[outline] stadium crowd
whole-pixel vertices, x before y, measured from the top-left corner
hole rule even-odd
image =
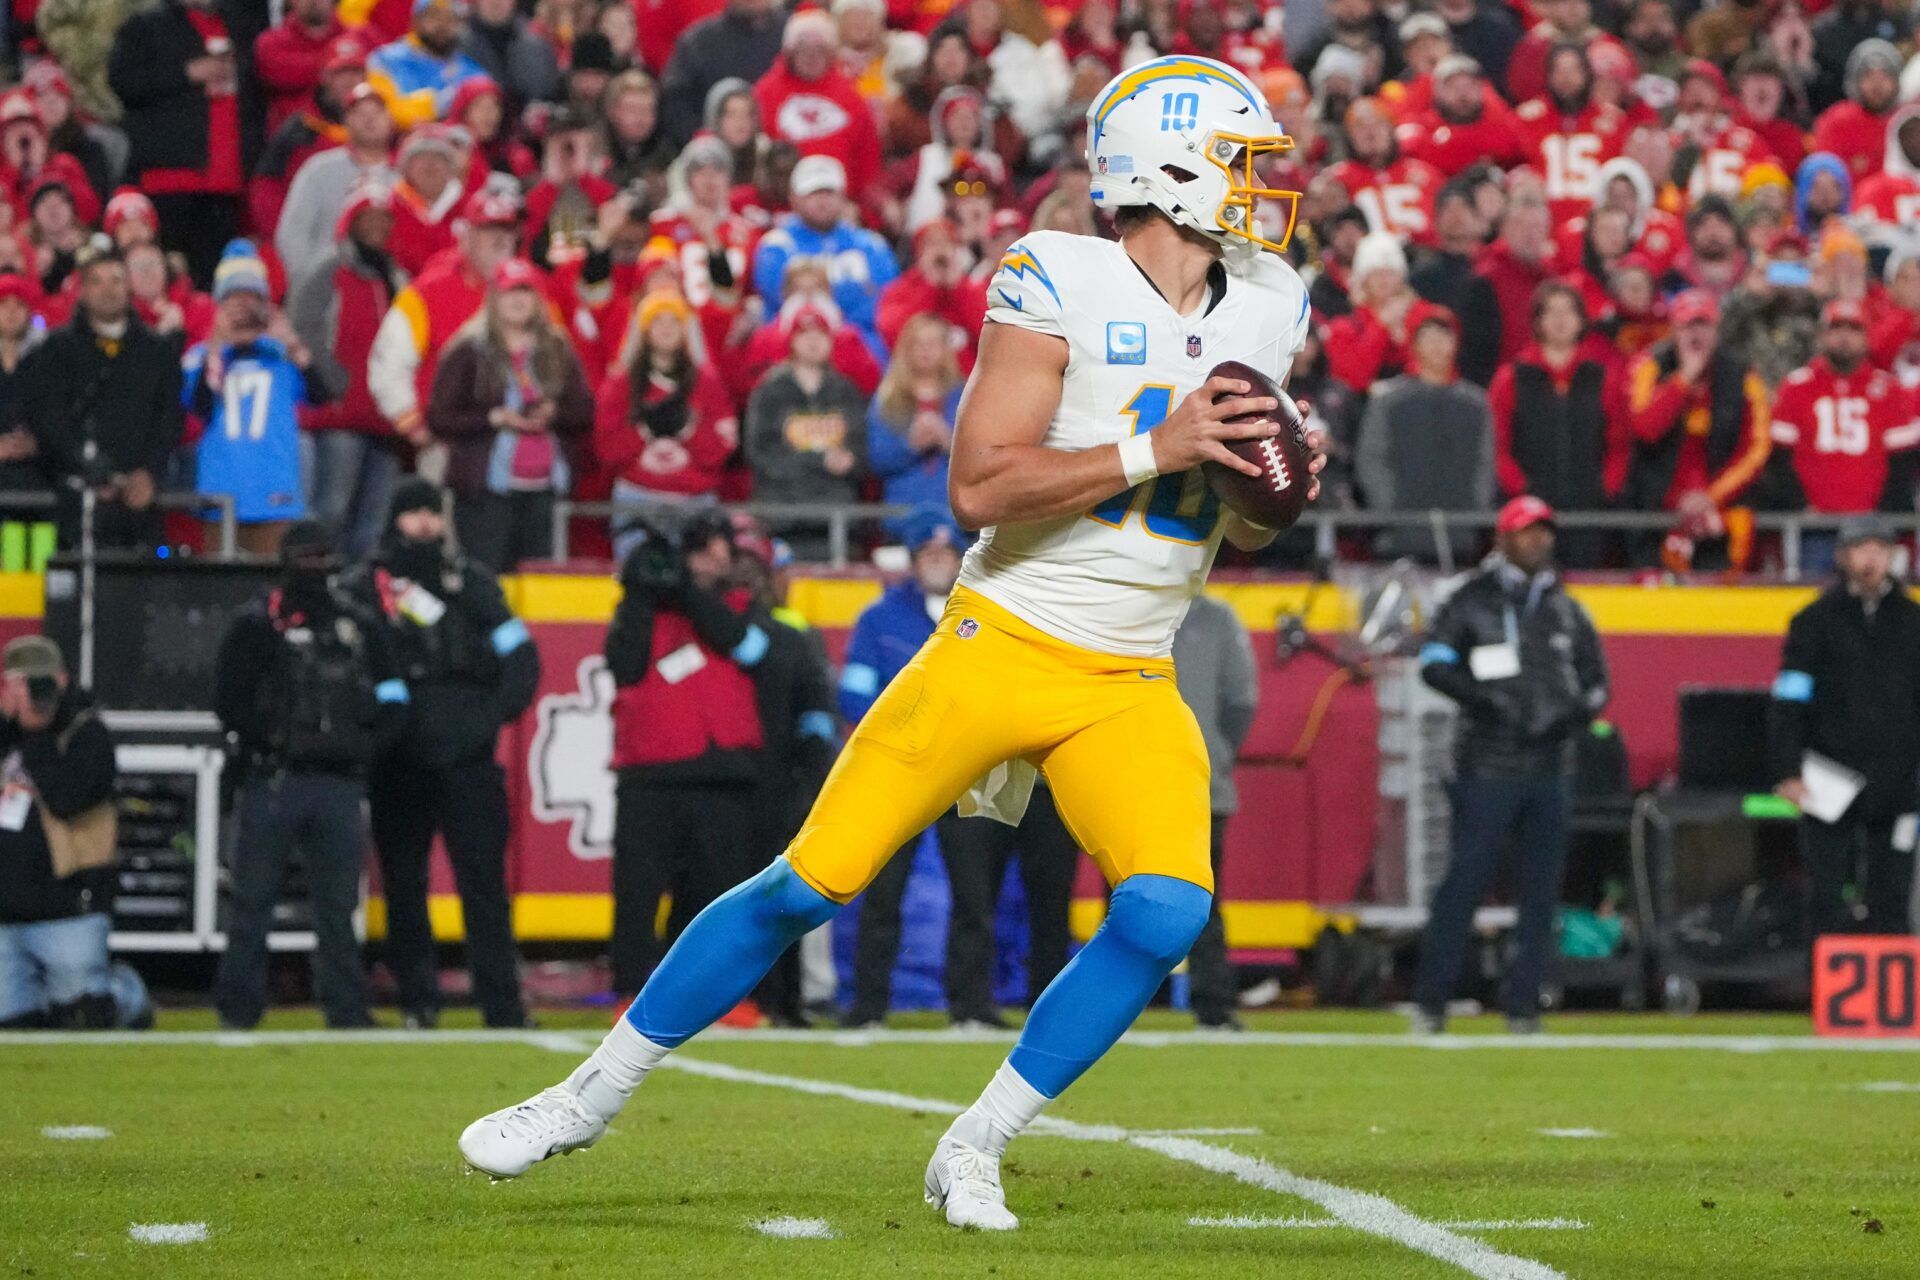
[[[417,470],[450,486],[462,542],[495,570],[549,554],[556,498],[940,503],[955,406],[1002,252],[1031,227],[1107,234],[1086,197],[1083,115],[1093,95],[1121,69],[1161,56],[1213,55],[1247,72],[1295,140],[1264,176],[1301,197],[1262,204],[1271,232],[1298,214],[1289,253],[1311,282],[1317,331],[1293,372],[1336,444],[1326,503],[1338,508],[1490,510],[1497,498],[1529,491],[1563,509],[1671,512],[1671,535],[1626,548],[1569,539],[1568,560],[1742,564],[1753,554],[1752,510],[1911,511],[1920,336],[1920,81],[1906,8],[1872,0],[1749,3],[1393,0],[878,0],[798,7],[767,0],[14,0],[6,42],[16,81],[0,111],[0,487],[62,494],[57,520],[70,541],[79,484],[100,493],[102,538],[135,545],[182,537],[152,510],[158,492],[226,495],[245,549],[266,552],[308,514],[335,525],[352,555],[373,546],[397,478]],[[824,551],[819,529],[792,528],[802,558]],[[47,524],[44,500],[9,514]]]

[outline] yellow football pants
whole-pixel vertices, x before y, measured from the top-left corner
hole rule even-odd
[[[1177,689],[1172,659],[1141,659],[1095,653],[1050,637],[975,592],[955,589],[935,633],[869,709],[844,749],[786,856],[803,881],[835,901],[850,901],[876,876],[889,859],[997,764],[1019,757],[1041,767],[1067,828],[1113,885],[1139,872],[1168,876],[1213,889],[1209,855],[1209,767],[1202,734]]]

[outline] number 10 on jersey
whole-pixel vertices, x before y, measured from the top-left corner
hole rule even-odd
[[[1162,475],[1108,499],[1089,511],[1089,519],[1120,530],[1138,512],[1148,535],[1190,545],[1204,545],[1211,537],[1220,515],[1219,503],[1198,467],[1182,472]],[[1176,388],[1165,384],[1144,384],[1121,411],[1133,418],[1133,435],[1139,435],[1160,425],[1171,411]]]

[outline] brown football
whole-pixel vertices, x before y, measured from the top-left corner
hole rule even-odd
[[[1215,495],[1242,518],[1268,528],[1283,530],[1292,526],[1300,517],[1306,505],[1311,484],[1305,422],[1292,395],[1266,375],[1244,363],[1229,360],[1213,367],[1210,377],[1244,380],[1251,388],[1247,396],[1276,398],[1279,408],[1266,414],[1245,414],[1228,420],[1237,423],[1265,420],[1279,422],[1283,428],[1276,436],[1224,442],[1229,450],[1261,468],[1261,474],[1255,477],[1211,461],[1203,463],[1204,473]]]

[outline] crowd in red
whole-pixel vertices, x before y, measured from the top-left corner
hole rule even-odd
[[[395,474],[423,466],[508,530],[495,561],[544,555],[553,497],[941,502],[955,407],[1002,253],[1030,228],[1111,234],[1086,197],[1083,114],[1113,74],[1156,56],[1213,56],[1246,72],[1295,141],[1265,176],[1300,195],[1291,256],[1310,284],[1318,328],[1292,375],[1333,438],[1328,504],[1480,508],[1500,493],[1533,492],[1568,510],[1617,507],[1674,513],[1671,537],[1590,554],[1746,561],[1752,509],[1914,510],[1910,456],[1920,440],[1920,104],[1907,9],[1875,0],[1759,0],[1701,8],[1689,0],[1308,0],[843,0],[795,9],[769,0],[286,0],[277,26],[261,0],[164,0],[123,19],[120,4],[13,0],[19,82],[0,101],[0,398],[34,331],[73,324],[86,243],[103,232],[124,256],[139,322],[185,346],[225,336],[209,291],[232,239],[249,236],[270,281],[276,332],[342,380],[343,393],[304,411],[310,505],[364,546]]]

